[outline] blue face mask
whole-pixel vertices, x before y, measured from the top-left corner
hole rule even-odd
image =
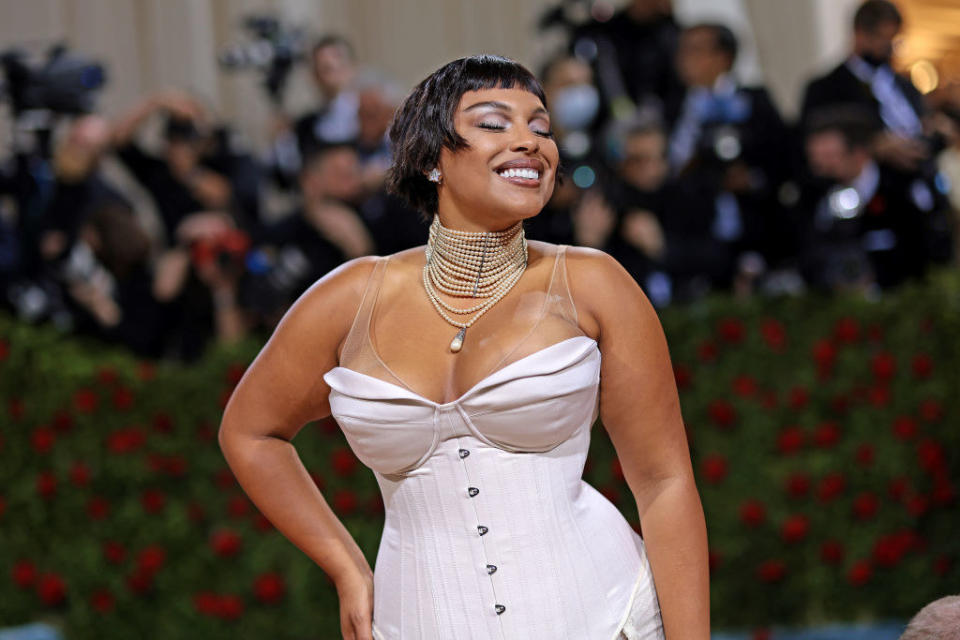
[[[599,96],[596,88],[591,85],[583,84],[566,87],[558,91],[551,106],[551,114],[556,125],[562,129],[569,131],[582,130],[589,126],[596,116],[599,108]]]

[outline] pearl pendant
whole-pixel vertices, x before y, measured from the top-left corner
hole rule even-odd
[[[450,344],[451,351],[455,353],[460,351],[462,346],[464,337],[465,335],[466,327],[461,327],[459,331],[454,338]]]

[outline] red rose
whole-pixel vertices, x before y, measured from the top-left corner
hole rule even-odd
[[[0,362],[5,361],[9,356],[10,350],[9,346],[9,342],[5,339],[0,339]]]
[[[152,545],[143,549],[138,555],[138,566],[140,570],[146,573],[153,573],[159,570],[164,564],[166,557],[166,550],[157,545]]]
[[[911,545],[912,539],[908,536],[898,534],[881,536],[875,543],[872,550],[872,557],[877,566],[884,567],[892,567],[898,564]]]
[[[138,363],[137,368],[137,377],[143,381],[149,381],[154,379],[156,371],[155,365],[150,362],[143,361]]]
[[[314,483],[318,488],[322,492],[325,488],[325,478],[320,472],[316,471],[310,471],[309,474]],[[588,464],[591,462],[588,458]]]
[[[762,563],[757,569],[757,573],[760,580],[767,583],[777,582],[783,579],[786,574],[786,566],[781,560],[769,560]]]
[[[232,496],[228,502],[227,511],[229,516],[235,518],[243,518],[249,513],[251,504],[245,495],[240,494]]]
[[[912,370],[916,378],[921,379],[929,378],[932,373],[933,367],[933,362],[930,356],[924,353],[914,355],[912,362]]]
[[[867,520],[874,517],[879,507],[879,502],[876,496],[869,492],[862,492],[854,499],[853,506],[853,512],[857,519],[862,520]]]
[[[66,585],[63,579],[60,575],[51,572],[39,576],[36,586],[37,592],[41,599],[46,605],[53,606],[63,602],[66,596]]]
[[[107,589],[98,589],[90,594],[90,606],[96,611],[103,614],[111,612],[115,606],[115,598]]]
[[[800,386],[793,386],[788,393],[788,405],[791,409],[798,410],[802,409],[808,405],[810,396],[809,392],[806,387]]]
[[[350,449],[343,447],[338,447],[332,454],[331,463],[334,473],[341,477],[346,477],[352,475],[355,471],[358,465],[357,458]]]
[[[857,341],[860,336],[860,327],[858,322],[852,317],[846,316],[838,319],[834,327],[834,337],[838,342],[850,344]]]
[[[878,407],[884,407],[888,405],[890,400],[890,392],[889,387],[883,386],[870,387],[868,394],[869,400],[872,405]]]
[[[935,504],[944,506],[952,503],[956,497],[956,493],[954,487],[947,478],[944,476],[939,478],[935,486],[931,495],[932,500]]]
[[[917,434],[918,427],[916,422],[912,417],[900,415],[894,421],[892,429],[894,436],[901,440],[909,440]]]
[[[34,585],[37,573],[35,565],[31,561],[23,559],[16,562],[11,569],[11,576],[15,584],[22,589],[27,589]]]
[[[38,474],[36,482],[36,489],[39,495],[45,499],[49,499],[55,496],[58,483],[56,478],[51,471],[45,471]]]
[[[110,504],[105,498],[98,496],[94,496],[87,502],[87,512],[89,517],[94,520],[102,520],[109,515],[110,508]]]
[[[719,428],[729,428],[734,424],[737,418],[737,412],[731,403],[723,399],[716,399],[709,404],[708,411],[709,417]]]
[[[850,569],[847,577],[849,582],[855,586],[861,586],[867,582],[868,582],[872,574],[872,568],[869,562],[865,560],[859,560]]]
[[[89,483],[91,474],[88,465],[82,462],[78,461],[71,466],[69,473],[70,480],[76,487],[86,487]]]
[[[926,438],[918,444],[917,449],[918,462],[925,471],[932,473],[945,467],[945,458],[942,446],[937,442],[930,438]]]
[[[755,380],[749,376],[740,374],[733,380],[733,392],[742,397],[748,397],[753,395],[757,390],[757,385]]]
[[[226,382],[231,388],[238,384],[244,373],[246,368],[242,363],[233,363],[228,366],[225,375]]]
[[[345,515],[352,515],[356,510],[358,505],[358,501],[355,493],[349,489],[341,488],[336,491],[333,496],[333,503],[334,509],[338,514]],[[610,501],[614,503],[618,501],[619,497],[615,488],[611,487],[604,487],[605,494]]]
[[[160,412],[155,415],[152,420],[152,426],[155,431],[166,434],[172,432],[173,428],[173,422],[169,414]]]
[[[698,356],[702,362],[711,362],[716,359],[718,351],[716,345],[713,341],[707,340],[698,345]]]
[[[875,447],[871,444],[865,443],[858,446],[855,455],[857,463],[861,466],[868,467],[872,465],[875,457]]]
[[[334,435],[339,433],[340,429],[339,425],[331,415],[326,418],[319,420],[316,424],[319,431],[327,435]]]
[[[820,551],[820,555],[823,562],[827,564],[836,565],[842,562],[844,551],[842,544],[835,540],[827,540],[822,543]]]
[[[285,594],[286,589],[284,580],[278,573],[262,573],[254,580],[253,590],[256,598],[260,601],[267,604],[272,604],[281,600]]]
[[[370,496],[368,503],[368,511],[373,514],[380,515],[384,513],[384,505],[382,496],[378,491]]]
[[[613,457],[611,460],[610,467],[611,474],[614,479],[621,482],[625,480],[621,464],[617,457]]]
[[[768,346],[775,351],[782,351],[786,342],[786,331],[783,324],[775,319],[768,318],[762,321],[761,326],[761,335]]]
[[[810,480],[806,473],[801,472],[797,472],[790,475],[787,479],[785,488],[788,494],[794,498],[800,498],[806,496],[810,489]]]
[[[237,485],[235,477],[229,468],[222,468],[215,474],[214,481],[217,486],[221,489],[226,490],[234,489]]]
[[[889,352],[880,352],[873,356],[871,360],[871,369],[875,378],[881,382],[889,381],[893,376],[896,370],[896,363],[894,357]]]
[[[711,573],[715,572],[718,567],[722,564],[723,558],[721,553],[713,549],[708,549],[708,569]]]
[[[210,542],[211,547],[215,554],[224,557],[228,557],[236,555],[240,551],[242,544],[242,540],[239,535],[230,530],[225,529],[221,529],[216,531],[211,535]]]
[[[766,514],[766,509],[762,502],[752,499],[744,502],[740,508],[740,519],[746,526],[755,527],[759,525],[765,520]]]
[[[848,395],[844,393],[839,393],[831,398],[830,403],[831,409],[835,414],[842,415],[846,414],[848,412],[850,404],[850,399]]]
[[[845,478],[842,473],[836,472],[828,474],[822,478],[819,484],[817,493],[818,497],[821,502],[827,502],[831,501],[841,494],[845,488]]]
[[[152,588],[154,577],[152,572],[145,571],[141,568],[137,568],[130,574],[126,577],[126,583],[129,590],[136,595],[141,595],[147,592]]]
[[[217,614],[220,618],[228,620],[234,620],[240,618],[244,611],[244,604],[242,600],[239,596],[230,594],[220,596],[218,604],[218,609]]]
[[[786,543],[795,543],[804,539],[807,535],[809,531],[809,520],[807,516],[799,514],[790,517],[784,521],[781,531],[781,536]]]
[[[718,325],[718,332],[721,338],[726,342],[734,344],[742,342],[745,334],[744,326],[740,320],[735,318],[723,318]]]
[[[840,431],[839,426],[834,422],[829,421],[819,424],[815,432],[813,440],[817,447],[825,449],[833,447],[840,440]]]
[[[781,430],[778,436],[777,445],[780,452],[785,455],[790,455],[798,451],[803,445],[805,440],[803,431],[797,426],[790,426]]]
[[[922,401],[919,407],[919,415],[924,421],[933,422],[937,421],[943,416],[943,409],[941,404],[935,399],[927,399]]]
[[[52,448],[55,442],[55,431],[47,426],[42,426],[35,429],[31,435],[31,443],[33,448],[37,453],[44,454],[48,453]]]
[[[265,532],[270,531],[274,529],[272,522],[265,516],[262,513],[258,512],[254,516],[254,526],[258,531]]]
[[[933,561],[933,570],[935,574],[942,577],[949,573],[953,563],[951,558],[945,554],[942,554],[935,557]]]
[[[836,354],[836,348],[833,343],[825,339],[820,339],[814,344],[813,351],[813,356],[816,363],[820,369],[827,369],[831,368],[835,360]]]
[[[914,517],[920,517],[929,509],[929,501],[925,496],[914,494],[907,498],[906,506],[909,513]]]
[[[110,540],[103,543],[103,551],[104,557],[109,563],[117,565],[121,564],[125,561],[127,553],[125,547],[117,541]]]
[[[702,464],[702,470],[707,480],[714,484],[721,482],[726,476],[728,472],[728,464],[726,458],[719,454],[711,454],[705,458]]]
[[[25,404],[22,398],[10,398],[8,405],[8,413],[13,421],[19,421],[24,417],[25,411]]]
[[[87,414],[92,413],[97,407],[99,400],[98,396],[89,388],[83,388],[74,392],[73,401],[74,406],[79,412]]]
[[[133,404],[134,397],[132,391],[126,387],[121,386],[114,389],[112,396],[112,401],[114,408],[120,411],[128,410]]]
[[[74,425],[74,420],[72,415],[68,412],[62,409],[58,409],[54,414],[51,422],[54,430],[59,433],[65,433],[71,431]]]
[[[683,390],[692,385],[692,373],[688,367],[682,364],[675,364],[673,368],[675,381],[678,390]]]
[[[106,444],[109,451],[116,454],[128,453],[136,450],[142,447],[146,439],[144,433],[136,427],[128,427],[114,431],[108,436]]]
[[[217,595],[211,592],[205,592],[207,591],[195,594],[193,600],[196,610],[200,613],[205,615],[214,616],[219,609],[219,599]]]
[[[158,489],[145,489],[141,495],[141,503],[145,511],[150,514],[156,514],[162,511],[166,504],[166,495]]]
[[[102,365],[97,372],[97,378],[102,385],[111,385],[117,381],[118,375],[115,367],[107,365]]]
[[[891,479],[888,484],[888,491],[890,498],[897,501],[901,501],[910,489],[909,480],[904,476],[898,476]]]

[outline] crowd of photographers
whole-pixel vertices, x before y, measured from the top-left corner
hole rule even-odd
[[[874,294],[922,276],[937,264],[956,264],[956,210],[960,172],[960,91],[955,86],[924,96],[889,66],[895,37],[903,24],[895,6],[885,0],[867,0],[856,13],[850,56],[829,73],[808,83],[798,121],[786,123],[764,88],[742,86],[731,73],[739,45],[730,28],[714,23],[680,27],[673,19],[669,0],[634,0],[615,13],[571,28],[569,46],[540,69],[566,176],[546,209],[527,224],[527,238],[601,248],[618,258],[657,306],[688,302],[718,290],[742,296],[821,290]],[[315,43],[309,57],[320,100],[316,109],[296,119],[276,118],[268,152],[260,158],[239,148],[228,127],[195,97],[174,90],[151,96],[113,122],[93,113],[73,118],[45,157],[18,156],[8,164],[0,190],[12,195],[0,215],[0,306],[30,321],[46,320],[129,347],[142,356],[195,360],[212,340],[232,341],[254,330],[272,328],[293,300],[314,281],[350,257],[399,251],[426,242],[426,223],[382,188],[391,153],[385,133],[404,92],[383,77],[359,71],[350,42],[328,35]],[[117,187],[102,167],[118,162],[148,196],[159,223],[152,234],[130,194]],[[148,146],[143,130],[152,122],[161,124],[160,140]],[[295,202],[290,211],[277,211],[276,202]]]

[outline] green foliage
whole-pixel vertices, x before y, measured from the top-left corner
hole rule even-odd
[[[909,616],[935,597],[960,591],[956,485],[960,454],[960,277],[945,272],[876,301],[816,297],[738,302],[716,297],[698,306],[662,311],[709,532],[714,626],[721,628]],[[214,349],[194,366],[140,362],[125,353],[0,316],[0,627],[45,618],[63,626],[69,638],[184,637],[237,638],[276,638],[340,637],[336,592],[327,577],[258,513],[231,476],[215,439],[222,407],[263,340]],[[308,425],[295,440],[300,457],[373,564],[383,522],[383,509],[375,479],[353,456],[335,422],[329,419]],[[584,478],[615,502],[636,527],[637,511],[605,431],[597,424]]]

